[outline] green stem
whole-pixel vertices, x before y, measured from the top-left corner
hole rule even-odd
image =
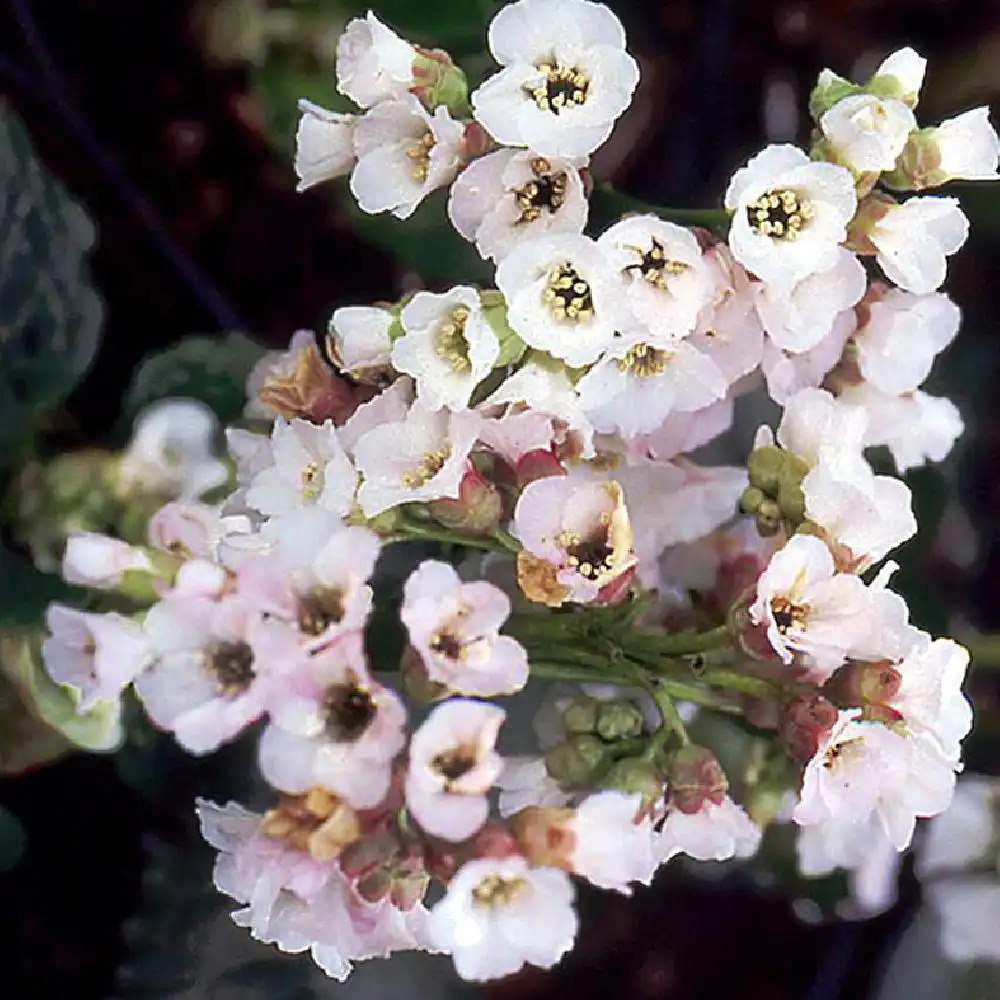
[[[676,701],[687,701],[727,715],[742,715],[739,707],[730,700],[687,683],[660,678],[657,683]]]
[[[710,669],[701,673],[698,678],[702,682],[711,687],[717,687],[754,697],[767,698],[779,697],[783,690],[781,685],[766,679],[740,673],[734,670],[720,669]]]
[[[387,540],[392,541],[429,541],[449,544],[493,552],[507,553],[511,550],[505,543],[494,537],[466,535],[432,525],[410,525],[404,524],[399,531]]]
[[[731,218],[724,209],[703,209],[679,208],[654,205],[618,190],[609,183],[600,181],[596,186],[592,196],[592,206],[595,210],[595,217],[607,217],[607,221],[612,221],[613,217],[628,212],[636,212],[646,214],[654,214],[660,218],[686,226],[702,226],[722,235],[727,235]]]
[[[623,647],[627,654],[648,663],[652,657],[654,666],[657,658],[690,655],[726,647],[731,644],[732,638],[728,625],[724,624],[703,632],[684,632],[668,634],[635,631],[627,635],[623,641]]]
[[[531,676],[541,680],[577,683],[602,683],[615,682],[614,678],[571,664],[532,659],[530,663],[530,670]]]
[[[682,746],[690,745],[691,741],[683,721],[673,699],[663,684],[653,682],[647,687],[661,715],[662,726],[652,737],[643,755],[648,759],[652,759],[666,743],[671,735],[676,735]]]

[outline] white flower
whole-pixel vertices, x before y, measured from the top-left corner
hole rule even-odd
[[[595,430],[583,411],[577,392],[567,373],[562,368],[554,369],[529,361],[509,378],[481,404],[481,409],[489,411],[498,406],[518,407],[523,406],[534,412],[556,418],[556,443],[563,444],[566,430],[578,438],[580,457],[587,458],[594,456],[593,436]]]
[[[880,98],[870,94],[860,93],[843,98],[821,116],[819,125],[839,162],[859,173],[877,173],[893,169],[896,160],[905,147],[910,134],[916,127],[916,120],[912,111],[903,101],[892,98]]]
[[[410,409],[402,421],[381,424],[361,436],[354,448],[355,460],[362,479],[358,494],[358,501],[367,517],[371,518],[385,510],[403,503],[458,497],[460,484],[465,471],[469,452],[476,438],[479,418],[473,411],[431,411],[417,402]]]
[[[557,606],[567,600],[586,603],[599,599],[602,590],[619,580],[635,566],[636,560],[632,546],[632,532],[621,486],[613,480],[583,481],[567,477],[551,477],[532,482],[523,490],[516,506],[511,532],[525,548],[518,562],[521,587],[529,586],[531,599]]]
[[[749,611],[753,623],[766,626],[768,638],[773,648],[786,663],[791,663],[795,653],[808,654],[817,668],[828,675],[842,663],[854,645],[867,635],[868,622],[865,613],[868,607],[867,591],[861,580],[852,574],[836,573],[832,556],[824,543],[813,536],[795,535],[773,556],[757,583],[756,598]]]
[[[317,785],[327,789],[357,809],[368,809],[380,804],[389,789],[393,760],[406,744],[405,709],[397,694],[373,681],[365,663],[360,632],[347,634],[318,652],[300,657],[297,662],[281,666],[288,675],[288,684],[277,685],[269,704],[272,723],[264,732],[259,748],[261,772],[269,783],[289,793],[300,794]]]
[[[119,539],[97,533],[85,532],[74,532],[68,538],[62,564],[62,576],[68,583],[100,589],[111,589],[120,585],[125,572],[138,572],[153,573],[153,567],[148,557],[142,550]]]
[[[519,244],[545,235],[563,233],[582,233],[588,214],[588,203],[580,174],[578,161],[538,155],[526,150],[500,149],[470,163],[451,186],[447,214],[458,232],[466,239],[475,243],[481,256],[498,262]]]
[[[355,145],[358,161],[350,177],[350,188],[361,209],[368,213],[390,212],[399,219],[408,219],[427,195],[453,180],[461,163],[463,132],[463,124],[453,120],[442,104],[430,115],[414,96],[378,104],[360,118],[355,131]]]
[[[391,349],[390,329],[394,318],[387,308],[363,306],[348,306],[334,310],[328,328],[328,342],[331,346],[330,354],[341,369],[354,378],[369,377],[373,375],[377,378],[390,367]]]
[[[155,725],[173,731],[179,743],[194,754],[205,754],[231,738],[262,714],[266,705],[269,663],[257,655],[259,617],[247,603],[234,596],[217,601],[200,597],[175,597],[160,602],[149,610],[143,627],[156,660],[135,679],[135,688]]]
[[[518,246],[499,264],[495,281],[508,303],[508,323],[528,345],[546,351],[574,367],[594,362],[611,344],[622,323],[621,290],[601,248],[583,235],[564,234],[541,238]]]
[[[960,311],[947,295],[940,293],[917,295],[897,289],[892,289],[866,306],[867,319],[854,335],[858,366],[865,379],[882,392],[898,395],[915,391],[928,376],[935,357],[953,340],[958,331],[961,317]]]
[[[577,928],[577,917],[573,907],[574,891],[567,873],[555,868],[530,868],[524,858],[515,856],[503,859],[485,858],[466,862],[452,878],[446,896],[431,910],[429,926],[430,938],[437,948],[452,955],[458,973],[464,980],[481,981],[498,978],[517,972],[526,963],[545,968],[555,965],[572,946]]]
[[[353,458],[357,444],[368,432],[386,424],[401,424],[405,422],[414,401],[414,382],[408,377],[399,377],[371,400],[359,406],[352,415],[338,431],[338,435],[347,454]]]
[[[899,99],[911,107],[916,106],[926,67],[926,59],[910,47],[905,47],[890,54],[880,65],[873,76],[872,81],[887,77],[894,77],[899,90]]]
[[[521,689],[528,680],[527,653],[515,639],[497,634],[511,610],[509,598],[499,588],[484,580],[463,583],[451,565],[427,559],[406,579],[400,617],[431,681],[458,693],[485,696],[512,693]]]
[[[820,824],[840,838],[845,834],[840,824],[851,823],[866,828],[873,815],[897,851],[909,846],[917,817],[935,816],[949,806],[955,782],[954,764],[944,759],[934,745],[917,734],[901,734],[880,723],[860,721],[859,710],[840,711],[838,720],[805,769],[800,800],[794,811],[795,822],[807,826]]]
[[[505,713],[503,709],[488,703],[464,699],[453,699],[436,706],[411,739],[405,789],[407,805],[415,820],[430,834],[451,841],[462,841],[476,833],[486,820],[489,808],[487,795],[504,766],[494,747]]]
[[[860,454],[866,428],[866,419],[863,410],[843,404],[829,393],[819,389],[807,388],[799,391],[787,401],[776,435],[779,445],[803,459],[810,466],[815,465],[822,450],[836,447],[848,452]]]
[[[846,345],[858,325],[854,310],[848,309],[834,316],[833,324],[827,335],[813,347],[799,353],[782,350],[769,338],[765,343],[761,366],[766,381],[768,394],[779,405],[787,406],[801,389],[818,387],[841,359]]]
[[[403,307],[400,318],[405,335],[396,340],[392,349],[392,363],[398,371],[413,376],[416,382],[418,396],[429,409],[461,410],[466,407],[475,388],[491,370],[500,353],[500,345],[482,310],[478,292],[469,286],[458,286],[443,294],[419,292]]]
[[[814,348],[829,336],[839,315],[860,301],[867,286],[866,271],[853,253],[839,247],[831,267],[811,274],[787,291],[780,291],[765,283],[756,285],[755,306],[768,337],[777,347],[796,354]]]
[[[1000,924],[1000,885],[995,876],[970,875],[933,883],[925,888],[930,904],[938,915],[941,923],[940,938],[941,948],[948,959],[955,962],[1000,962],[1000,935],[995,931]]]
[[[406,95],[413,83],[413,62],[418,57],[414,47],[398,36],[369,10],[365,18],[352,19],[337,42],[336,59],[337,90],[363,108],[369,108],[379,103]]]
[[[297,104],[301,115],[296,133],[296,145],[294,167],[298,178],[297,191],[302,192],[320,183],[347,175],[351,172],[356,161],[354,146],[354,135],[358,119],[355,115],[334,112],[301,98]]]
[[[840,398],[847,404],[863,409],[868,417],[868,427],[864,440],[865,446],[887,445],[900,472],[930,462],[939,462],[945,459],[964,430],[964,423],[958,410],[949,399],[930,396],[920,391],[898,396],[882,393],[873,387],[863,383],[859,386],[844,388]]]
[[[283,515],[309,505],[317,505],[340,516],[347,514],[351,507],[355,490],[355,472],[338,439],[336,428],[330,419],[319,425],[297,418],[289,422],[279,417],[275,422],[271,437],[272,466],[257,473],[252,480],[246,493],[246,503],[267,516]]]
[[[849,550],[854,559],[863,567],[876,562],[916,533],[917,525],[912,509],[912,496],[909,487],[901,480],[888,476],[876,476],[862,456],[832,445],[820,450],[817,463],[804,478],[802,485],[807,517],[823,528],[828,538]]]
[[[640,215],[625,218],[614,224],[599,237],[598,244],[626,290],[625,294],[634,316],[656,336],[682,337],[694,329],[698,315],[712,300],[717,290],[717,273],[690,230],[652,215]]]
[[[728,242],[736,259],[762,280],[785,293],[810,274],[829,269],[836,262],[839,244],[846,239],[848,224],[855,213],[856,201],[853,179],[849,171],[833,164],[812,162],[802,150],[789,145],[773,145],[766,148],[733,176],[725,194],[725,207],[734,213]]]
[[[998,178],[998,161],[1000,157],[1000,139],[989,121],[989,108],[979,107],[947,120],[935,129],[929,130],[929,138],[934,145],[939,159],[934,172],[935,180],[940,177],[940,182],[956,179],[973,180],[992,180]]]
[[[506,819],[528,806],[559,807],[566,805],[570,797],[549,774],[543,757],[517,756],[505,758],[503,769],[495,782],[499,789],[498,812]]]
[[[121,692],[148,663],[150,652],[141,626],[115,613],[93,614],[79,611],[64,605],[51,603],[46,610],[46,624],[50,634],[42,644],[42,655],[46,671],[56,682],[71,687],[78,693],[77,712],[82,715],[100,701],[117,701]]]
[[[656,849],[663,863],[681,852],[695,859],[722,861],[733,857],[746,858],[755,855],[763,832],[727,794],[719,804],[707,799],[696,813],[686,813],[675,807],[670,808],[662,825]]]
[[[912,197],[902,204],[893,207],[873,225],[867,236],[875,248],[878,263],[888,278],[903,289],[919,294],[934,292],[946,277],[946,257],[956,252],[964,243],[968,235],[969,223],[955,198],[933,197]]]
[[[634,453],[660,461],[665,461],[700,448],[728,430],[732,426],[734,413],[732,395],[699,410],[688,413],[677,412],[669,415],[661,425],[648,434],[633,441]]]
[[[218,432],[218,421],[213,412],[204,404],[191,399],[164,399],[145,408],[138,416],[133,427],[132,438],[121,459],[119,469],[120,485],[125,489],[192,500],[226,482],[228,473],[225,465],[214,456],[213,442]]]
[[[284,623],[293,634],[292,639],[310,650],[320,650],[341,635],[363,629],[372,605],[372,590],[366,583],[372,573],[380,551],[380,539],[366,528],[344,526],[336,516],[320,507],[301,508],[268,525],[266,532],[272,544],[267,554],[247,558],[237,570],[239,594],[260,609],[272,624]]]
[[[618,337],[606,353],[577,384],[581,404],[597,431],[618,431],[627,438],[649,433],[659,428],[671,413],[697,411],[724,397],[728,386],[727,380],[712,360],[686,340],[660,336],[654,337],[640,331]]]
[[[972,709],[961,689],[969,662],[969,652],[951,639],[938,639],[920,645],[894,666],[900,677],[900,689],[889,701],[889,706],[900,713],[907,730],[926,735],[936,744],[944,758],[957,764],[960,758],[962,740],[968,733],[972,724]]]
[[[476,117],[496,141],[504,145],[525,146],[544,156],[584,156],[606,141],[618,116],[627,108],[639,79],[638,65],[625,51],[625,33],[619,21],[606,6],[586,0],[519,0],[502,8],[490,24],[488,36],[490,51],[503,68],[470,95]]]
[[[641,796],[637,793],[630,795],[617,790],[607,790],[588,795],[576,809],[566,825],[567,832],[571,834],[573,843],[568,860],[573,872],[602,888],[630,894],[633,881],[649,885],[660,859],[654,852],[654,836],[651,819],[647,816],[637,820],[641,807]]]

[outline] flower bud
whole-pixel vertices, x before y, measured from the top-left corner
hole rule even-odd
[[[804,493],[801,486],[783,482],[778,492],[777,501],[783,519],[794,525],[799,524],[805,517],[806,507]]]
[[[534,481],[551,476],[566,476],[566,470],[552,451],[539,449],[528,452],[518,459],[515,471],[518,487],[522,489]]]
[[[474,837],[473,844],[473,855],[478,858],[488,857],[501,858],[509,857],[518,853],[518,846],[512,833],[498,823],[490,821],[485,824]]]
[[[502,499],[497,489],[470,465],[463,476],[459,488],[459,497],[454,499],[446,498],[432,501],[428,506],[432,515],[440,524],[451,530],[474,535],[490,535],[498,528],[502,515]]]
[[[576,837],[570,825],[575,815],[575,809],[564,808],[527,807],[512,817],[510,825],[520,853],[535,867],[559,867],[570,870],[570,857],[576,845]]]
[[[113,589],[121,585],[124,574],[130,570],[148,574],[153,572],[153,566],[145,552],[116,538],[92,532],[76,532],[68,538],[62,565],[62,575],[68,583],[104,590]]]
[[[385,869],[378,869],[365,876],[357,882],[356,889],[361,898],[370,903],[376,903],[383,899],[389,894],[392,887],[392,879],[390,873]]]
[[[838,715],[837,708],[823,696],[818,693],[797,695],[782,705],[779,720],[779,732],[793,758],[803,763],[815,756],[819,746],[837,721]]]
[[[766,625],[754,623],[749,614],[749,605],[753,599],[753,592],[750,592],[749,597],[745,597],[731,607],[728,616],[728,624],[739,648],[748,656],[757,660],[774,660],[778,657],[768,637]]]
[[[739,500],[739,507],[742,513],[747,514],[755,514],[761,505],[767,498],[762,490],[755,486],[748,486],[742,493]]]
[[[465,74],[452,60],[449,54],[442,50],[417,49],[417,54],[412,63],[413,84],[410,90],[430,112],[440,106],[445,106],[453,117],[462,117],[468,114],[468,86]]]
[[[862,92],[862,88],[828,69],[824,69],[819,75],[817,82],[809,96],[809,113],[813,120],[818,124],[823,114],[846,97]]]
[[[586,788],[591,785],[595,776],[606,762],[608,748],[598,737],[581,734],[572,737],[567,741],[552,748],[545,756],[545,765],[550,776],[565,788]]]
[[[762,537],[770,537],[776,534],[782,526],[782,511],[777,502],[767,499],[761,504],[756,513],[756,526],[759,533]]]
[[[629,794],[638,793],[642,798],[643,807],[648,808],[663,797],[665,789],[664,778],[659,770],[652,762],[636,758],[624,758],[617,761],[600,781],[600,788],[617,789]]]
[[[753,450],[747,458],[747,469],[751,485],[756,487],[768,496],[773,496],[778,490],[780,477],[786,462],[786,453],[776,446],[764,446]]]
[[[861,662],[850,662],[838,669],[828,681],[824,689],[828,696],[843,706],[858,706],[866,704],[886,704],[897,695],[903,679],[890,660],[871,663]]]
[[[594,699],[584,695],[573,700],[563,713],[562,720],[567,732],[575,734],[592,734],[596,731],[599,703]]]
[[[680,811],[689,814],[698,813],[707,800],[718,805],[724,800],[728,787],[728,782],[715,755],[706,748],[692,744],[679,749],[671,759],[668,770],[668,780],[671,804]]]
[[[388,830],[379,830],[351,843],[342,850],[339,859],[340,868],[350,879],[357,879],[379,867],[386,864],[398,851],[399,843],[396,837]]]
[[[596,727],[597,734],[606,741],[610,742],[618,740],[635,738],[642,733],[644,721],[642,712],[635,704],[625,701],[603,702],[598,709]]]

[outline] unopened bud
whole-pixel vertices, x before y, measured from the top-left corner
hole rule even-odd
[[[819,75],[817,82],[809,97],[809,114],[817,124],[824,113],[845,97],[861,92],[862,88],[843,78],[825,68]]]
[[[535,867],[555,867],[570,868],[570,857],[576,845],[576,836],[571,826],[576,811],[572,809],[537,807],[527,807],[511,818],[511,829],[520,853]]]
[[[902,681],[901,675],[890,660],[871,663],[861,662],[850,662],[838,669],[828,681],[824,689],[828,696],[843,706],[859,706],[867,704],[886,704],[898,694]]]
[[[837,708],[823,696],[817,693],[797,695],[782,705],[779,720],[779,732],[792,756],[803,763],[813,758],[817,752],[819,746],[829,733],[839,717]]]
[[[787,483],[783,483],[778,493],[777,502],[783,519],[795,526],[805,518],[806,508],[805,496],[801,485],[795,485]]]
[[[514,835],[506,828],[495,822],[488,822],[479,830],[473,841],[473,855],[478,858],[490,857],[495,858],[506,858],[518,854],[518,846]]]
[[[759,534],[763,537],[770,537],[778,533],[782,525],[782,512],[777,502],[768,499],[761,504],[756,513],[756,526]]]
[[[701,810],[707,800],[718,805],[724,800],[728,787],[728,781],[715,755],[709,749],[692,744],[681,748],[672,756],[668,771],[671,804],[683,813],[694,814]]]
[[[592,734],[596,731],[599,704],[595,699],[584,696],[574,699],[562,714],[562,720],[567,732],[574,734]]]
[[[518,487],[522,489],[534,481],[551,476],[566,476],[566,470],[552,451],[539,449],[528,452],[518,459],[515,470]]]
[[[625,701],[614,701],[601,704],[598,710],[596,728],[597,734],[603,739],[610,742],[618,740],[635,738],[640,735],[643,729],[644,720],[642,712],[635,704]]]
[[[378,869],[365,876],[357,882],[356,889],[361,898],[372,904],[385,898],[390,892],[392,888],[392,877],[386,869]]]
[[[453,63],[449,54],[441,50],[418,49],[412,67],[414,84],[409,90],[431,111],[440,106],[445,106],[453,117],[462,118],[468,114],[468,84],[464,72]]]
[[[625,758],[617,761],[600,782],[601,788],[616,789],[629,794],[637,793],[641,796],[643,807],[648,808],[663,797],[665,789],[665,781],[660,771],[652,762],[636,758]]]
[[[608,748],[598,737],[580,734],[550,749],[545,758],[546,768],[550,776],[564,788],[587,788],[592,784],[593,780],[606,761]]]
[[[786,462],[786,453],[777,447],[771,445],[754,449],[747,458],[747,469],[751,485],[755,486],[769,496],[773,496],[779,488],[779,481]]]
[[[502,514],[502,500],[498,490],[470,465],[461,480],[458,499],[447,498],[431,501],[429,508],[434,518],[446,528],[471,535],[490,535],[498,528]]]
[[[341,869],[349,878],[356,879],[387,863],[399,850],[399,842],[393,834],[385,830],[381,830],[366,836],[345,847],[340,855],[339,862]]]
[[[763,491],[759,488],[755,486],[748,486],[742,493],[739,500],[739,509],[745,514],[755,514],[767,498]]]

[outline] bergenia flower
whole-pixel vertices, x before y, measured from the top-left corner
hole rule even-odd
[[[413,64],[418,54],[414,48],[379,20],[370,10],[364,18],[356,18],[350,21],[337,42],[336,59],[337,89],[361,107],[367,109],[385,101],[389,101],[406,96],[414,82]]]
[[[528,663],[526,651],[515,639],[497,634],[511,611],[510,599],[499,588],[484,580],[464,583],[449,564],[427,559],[408,578],[405,585],[400,617],[431,681],[457,693],[484,696],[514,693],[524,686],[528,678]]]
[[[449,884],[447,895],[430,911],[429,936],[439,950],[451,954],[458,974],[465,980],[484,981],[512,974],[528,964],[550,969],[572,947],[577,928],[577,917],[573,907],[574,891],[568,875],[557,868],[530,868],[524,858],[515,856],[502,859],[484,858],[470,861],[461,867]]]
[[[483,257],[498,262],[518,245],[542,236],[563,233],[582,233],[588,214],[588,204],[577,160],[541,156],[528,150],[500,149],[472,162],[457,178],[450,189],[448,211],[450,220],[461,235],[473,243]]]
[[[61,568],[63,577],[69,583],[100,589],[111,589],[120,585],[126,572],[139,572],[152,573],[153,567],[148,556],[140,549],[110,536],[89,532],[75,532],[68,538]]]
[[[416,822],[431,835],[455,842],[465,840],[477,832],[486,820],[489,808],[487,795],[503,768],[503,762],[493,747],[505,716],[504,710],[488,703],[464,699],[452,699],[436,707],[411,738],[406,779],[406,803]]]
[[[296,134],[295,171],[298,178],[297,191],[302,193],[318,184],[350,174],[356,162],[354,139],[358,116],[330,111],[312,102],[302,99],[298,104],[300,119]]]
[[[519,0],[502,8],[490,24],[488,38],[490,51],[504,69],[490,78],[471,95],[475,116],[499,144],[527,147],[542,156],[572,157],[589,155],[608,138],[616,120],[627,107],[640,77],[637,64],[625,50],[625,35],[621,23],[606,6],[586,0]]]

